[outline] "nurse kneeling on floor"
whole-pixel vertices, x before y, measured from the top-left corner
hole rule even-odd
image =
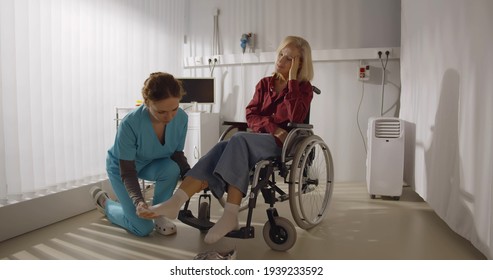
[[[155,187],[152,205],[166,201],[171,197],[179,179],[190,169],[183,152],[188,122],[188,116],[178,105],[184,93],[180,82],[169,74],[160,72],[151,74],[144,83],[142,90],[144,104],[126,115],[119,125],[114,144],[108,151],[106,167],[110,181],[118,201],[112,201],[100,187],[91,188],[91,194],[99,211],[106,215],[108,220],[138,236],[148,236],[154,229],[161,234],[168,235],[176,233],[176,226],[163,215],[152,220],[140,218],[137,214],[148,207],[140,188],[139,178],[155,182]]]

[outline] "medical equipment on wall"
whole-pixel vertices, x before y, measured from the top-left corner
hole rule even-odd
[[[246,33],[242,34],[240,41],[240,46],[242,49],[242,51],[244,54],[247,47],[249,48],[251,52],[253,52],[255,44],[255,34],[251,33]]]

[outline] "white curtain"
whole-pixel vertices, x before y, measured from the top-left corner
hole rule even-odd
[[[402,77],[401,117],[415,125],[414,177],[407,180],[413,182],[417,191],[452,229],[470,241],[488,258],[493,258],[493,213],[492,209],[493,197],[493,116],[492,112],[493,104],[493,55],[490,48],[493,43],[491,32],[493,25],[493,1],[485,0],[470,1],[466,0],[402,0],[402,11],[401,79]]]
[[[143,82],[150,72],[159,71],[181,74],[182,67],[184,7],[182,0],[0,0],[0,205],[90,183],[106,178],[105,163],[106,152],[113,142],[115,130],[114,117],[114,106],[133,106],[135,100],[141,98],[140,91]]]

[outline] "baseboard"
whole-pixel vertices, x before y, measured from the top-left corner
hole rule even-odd
[[[0,236],[0,242],[46,226],[72,217],[96,209],[89,193],[90,188],[95,185],[100,185],[103,189],[107,189],[108,180],[102,181],[74,188],[16,203],[0,207],[0,223],[1,227]]]

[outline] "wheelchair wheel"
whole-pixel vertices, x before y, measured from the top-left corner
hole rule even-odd
[[[305,138],[298,146],[291,167],[289,189],[289,198],[291,211],[293,218],[299,227],[305,229],[309,229],[320,223],[326,215],[326,211],[329,205],[333,189],[333,167],[331,154],[327,146],[319,136],[312,135]]]
[[[282,217],[276,216],[274,218],[276,225],[275,227],[272,227],[269,221],[266,222],[263,228],[263,236],[265,241],[270,248],[277,251],[286,251],[290,249],[295,243],[297,238],[297,234],[294,225],[287,219]]]

